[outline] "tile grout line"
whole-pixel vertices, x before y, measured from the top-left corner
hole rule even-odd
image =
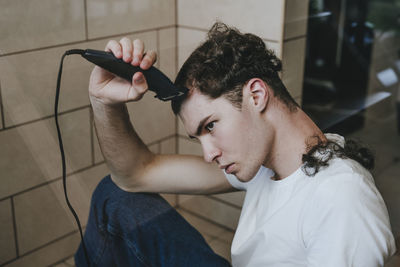
[[[48,265],[48,267],[54,267],[56,265],[63,263],[67,266],[71,266],[71,267],[73,266],[66,262],[68,260],[72,257],[74,257],[75,254],[71,254],[73,255],[70,255],[64,258],[63,259],[56,262],[52,264]]]
[[[193,211],[183,207],[179,207],[179,209],[184,211],[192,215],[208,222],[226,230],[233,233],[236,231],[234,229],[230,228],[227,226],[214,221],[208,218]]]
[[[179,38],[178,23],[178,10],[177,5],[178,5],[177,1],[179,0],[175,0],[175,71],[176,75],[178,73],[179,51],[178,42]],[[179,129],[178,124],[178,118],[175,114],[175,153],[178,154],[179,152],[179,138],[178,133]]]
[[[175,25],[175,73],[177,76],[178,70],[178,66],[179,54],[178,56],[179,51],[178,42],[179,38],[178,34],[178,18],[179,14],[178,5],[178,0],[175,0],[175,21],[174,19]],[[179,142],[178,129],[179,131],[178,122],[178,118],[175,114],[175,153],[178,154],[179,152]],[[178,203],[178,195],[176,195],[176,205],[179,206]]]
[[[19,257],[9,261],[3,264],[9,264],[29,255],[34,253],[46,247],[64,239],[77,233],[79,233],[79,231],[77,230],[73,230],[75,231],[72,231],[59,237],[52,240],[51,241],[37,247],[29,251],[24,254],[19,256]],[[87,227],[83,227],[84,229]],[[1,266],[3,266],[2,264]]]
[[[1,130],[0,131],[5,130],[7,130],[23,126],[27,125],[41,121],[49,119],[54,118],[54,114],[50,115],[48,115],[40,118],[24,122],[7,127],[4,127],[4,125],[3,125],[3,129]],[[60,116],[78,111],[83,110],[90,107],[90,105],[87,105],[83,106],[71,109],[66,111],[60,112],[59,111],[58,116]]]
[[[0,199],[0,202],[8,198],[10,198],[15,197],[30,191],[59,181],[62,180],[62,176],[59,176],[59,177],[52,179],[42,183],[36,185],[18,192],[4,197]],[[67,174],[67,179],[68,179],[72,176],[88,170],[95,167],[99,166],[106,163],[104,160],[100,162],[80,169]]]
[[[84,10],[85,26],[84,24],[85,28],[85,38],[86,40],[90,39],[88,37],[88,25],[87,10],[88,10],[87,7],[87,0],[84,0]]]
[[[178,67],[179,57],[178,52],[179,54],[178,39],[178,12],[178,0],[175,0],[175,67],[175,75],[177,75],[178,71]],[[179,129],[178,125],[179,121],[178,122],[178,118],[175,114],[175,154],[178,154],[179,150],[179,138],[178,133]],[[175,209],[179,208],[179,196],[177,193],[175,196]]]
[[[2,129],[1,127],[0,131],[4,129],[5,129],[5,120],[4,116],[3,103],[2,96],[1,81],[0,82],[0,111],[1,115]]]
[[[280,47],[280,55],[279,57],[282,61],[283,57],[283,52],[284,40],[286,24],[285,23],[286,18],[287,2],[289,0],[284,0],[286,1],[282,1],[282,14],[280,24],[281,22],[281,33],[279,41]]]
[[[90,139],[91,151],[91,155],[92,160],[91,162],[93,166],[95,163],[95,159],[94,138],[94,130],[93,132],[94,124],[94,119],[93,110],[91,109],[89,110],[90,114],[89,122],[90,132]]]
[[[158,144],[157,142],[157,146],[158,154],[161,154],[162,150],[161,152],[162,148],[161,143],[160,141]]]
[[[178,23],[178,0],[173,1],[175,2],[175,24],[177,27]]]
[[[307,38],[307,35],[299,35],[301,36],[297,36],[289,38],[283,40],[283,43],[297,40],[304,38]]]
[[[172,134],[170,135],[169,135],[165,137],[159,139],[146,144],[146,146],[150,146],[156,144],[160,142],[166,141],[166,140],[170,139],[176,135]]]
[[[210,29],[206,29],[198,27],[185,25],[181,25],[178,27],[190,30],[194,30],[203,32],[207,33],[209,30]],[[262,40],[265,41],[273,43],[279,43],[277,44],[281,43],[279,41],[266,38],[261,37]]]
[[[0,58],[4,57],[9,56],[17,55],[32,52],[43,51],[48,49],[59,48],[66,46],[74,45],[83,44],[87,42],[91,42],[103,40],[108,40],[108,39],[126,35],[131,35],[144,33],[165,29],[172,28],[176,25],[171,24],[171,25],[162,26],[158,27],[141,30],[134,31],[121,33],[110,35],[99,37],[84,39],[81,40],[68,42],[60,44],[46,46],[35,48],[29,49],[13,52],[8,53],[0,54]]]
[[[158,55],[156,64],[160,70],[161,67],[161,59],[159,55],[161,54],[160,47],[160,30],[156,30],[156,43],[157,55]]]
[[[19,127],[31,124],[45,120],[49,119],[54,118],[54,114],[52,115],[47,115],[47,116],[17,124],[7,127],[2,128],[4,129],[0,129],[0,133],[1,131],[10,130]],[[91,110],[91,105],[86,105],[80,107],[58,113],[59,117],[60,116],[72,113],[76,111],[85,110],[83,109],[90,108]],[[148,145],[152,145],[158,143],[156,142],[164,141],[171,138],[175,136],[175,134],[170,134],[172,135],[169,135],[153,141],[147,144]],[[0,96],[0,101],[1,99],[1,94]]]
[[[4,197],[0,198],[0,202],[8,198],[17,196],[19,195],[46,185],[62,180],[62,176],[60,176],[53,179],[51,179],[47,181],[36,185],[18,192]],[[85,171],[90,169],[101,165],[107,163],[105,162],[107,161],[103,160],[101,161],[96,163],[96,162],[89,165],[80,169],[70,172],[72,173],[67,173],[67,178],[76,174],[78,174]],[[150,146],[156,144],[158,144],[169,139],[173,138],[175,135],[169,135],[169,136],[161,138],[161,139],[154,141],[148,144],[146,144],[146,146]]]
[[[2,267],[14,262],[14,261],[18,260],[18,258],[14,258],[14,259],[9,260],[0,264],[0,267]]]
[[[14,197],[10,197],[11,202],[12,216],[14,232],[15,245],[16,249],[16,258],[17,260],[20,256],[19,250],[18,239],[16,223],[15,208],[14,201]]]
[[[219,202],[226,205],[231,207],[234,208],[241,210],[242,208],[241,206],[234,204],[222,199],[220,199],[212,195],[210,195],[206,196],[206,197],[218,202]]]

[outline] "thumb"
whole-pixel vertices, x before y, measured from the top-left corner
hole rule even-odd
[[[134,74],[132,78],[132,89],[134,90],[130,90],[130,92],[129,97],[128,95],[129,100],[136,100],[141,99],[148,89],[148,85],[144,75],[140,72],[138,72]]]

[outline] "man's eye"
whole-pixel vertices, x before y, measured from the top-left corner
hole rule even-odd
[[[216,122],[212,122],[208,123],[205,127],[206,130],[210,132],[213,130],[215,123]]]

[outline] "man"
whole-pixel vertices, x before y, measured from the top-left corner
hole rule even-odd
[[[112,175],[102,181],[93,195],[91,212],[85,236],[89,259],[93,265],[146,266],[229,266],[228,262],[212,252],[200,235],[157,195],[139,192],[198,194],[211,194],[247,190],[240,221],[232,244],[232,265],[237,266],[382,266],[386,259],[394,253],[395,247],[386,208],[370,173],[365,169],[373,166],[373,159],[368,151],[338,135],[324,134],[298,106],[285,88],[278,75],[282,64],[258,36],[242,33],[221,23],[216,23],[209,32],[208,39],[193,52],[179,72],[175,84],[190,89],[186,96],[172,101],[172,109],[180,117],[189,136],[200,140],[205,158],[182,155],[154,155],[143,143],[133,129],[125,104],[129,101],[139,101],[147,90],[147,83],[142,73],[136,73],[129,83],[97,67],[92,72],[89,89],[99,143]],[[110,41],[105,49],[127,62],[146,70],[156,61],[156,54],[149,50],[145,55],[142,41],[123,38],[120,42]],[[85,264],[81,247],[76,256],[77,266]]]

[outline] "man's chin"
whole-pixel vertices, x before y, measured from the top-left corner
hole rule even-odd
[[[242,175],[238,172],[239,173],[234,174],[238,180],[242,182],[246,182],[250,181],[253,177],[248,175]]]
[[[234,173],[234,174],[239,181],[244,182],[248,182],[253,179],[256,174],[257,174],[258,170],[257,168],[256,170],[250,171],[246,173],[239,171],[236,173]]]

